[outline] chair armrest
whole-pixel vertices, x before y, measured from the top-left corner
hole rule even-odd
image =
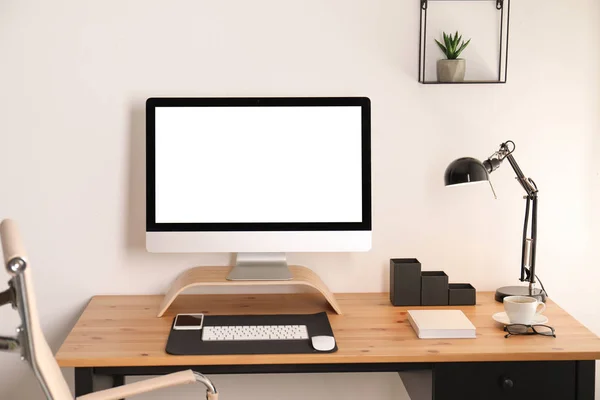
[[[76,398],[76,400],[117,400],[149,392],[156,390],[185,384],[196,383],[197,379],[193,371],[188,370],[179,372],[121,386],[89,394]],[[218,394],[208,393],[207,398],[211,400],[218,400]]]
[[[0,239],[2,243],[2,247],[5,264],[8,264],[12,259],[19,258],[26,260],[26,253],[23,245],[21,239],[17,225],[13,220],[7,219],[0,224]],[[9,273],[13,273],[16,271],[9,271]]]

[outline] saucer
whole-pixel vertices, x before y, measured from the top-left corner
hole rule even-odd
[[[504,325],[510,325],[511,323],[506,313],[507,312],[500,312],[493,315],[492,318],[496,321]],[[548,322],[548,318],[545,316],[540,314],[536,314],[533,319],[529,325],[542,324],[544,324]]]

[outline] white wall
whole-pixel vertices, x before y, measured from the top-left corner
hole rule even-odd
[[[150,96],[183,96],[366,95],[372,98],[374,239],[372,252],[362,254],[291,255],[292,261],[313,267],[334,291],[386,291],[389,257],[419,257],[426,269],[444,269],[454,281],[470,281],[481,291],[516,282],[523,208],[522,192],[507,165],[492,176],[500,199],[494,202],[487,188],[444,189],[441,176],[448,162],[461,155],[488,156],[503,139],[517,142],[516,157],[541,188],[540,215],[539,273],[552,297],[591,328],[600,334],[600,309],[593,304],[600,275],[598,263],[600,180],[600,76],[600,6],[596,0],[513,0],[509,84],[494,86],[424,86],[417,84],[418,0],[226,0],[126,1],[104,0],[3,0],[0,5],[0,216],[19,220],[34,264],[44,330],[56,350],[90,297],[96,294],[130,294],[161,293],[179,272],[194,265],[228,264],[228,255],[151,255],[144,252],[144,99]],[[314,399],[330,398],[344,388],[346,399],[372,398],[389,399],[405,398],[402,386],[394,373],[351,376],[216,376],[225,399],[250,399],[253,392],[265,392],[264,399],[290,398],[309,389]],[[0,355],[0,399],[41,399],[31,375],[15,356]],[[0,310],[0,334],[11,334],[18,321],[13,310]],[[477,41],[478,27],[458,26]],[[464,57],[478,58],[475,45]],[[72,370],[63,371],[71,380]]]

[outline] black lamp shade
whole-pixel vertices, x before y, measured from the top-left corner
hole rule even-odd
[[[460,158],[452,162],[447,168],[444,175],[445,186],[467,183],[472,182],[485,181],[489,181],[489,174],[482,162],[474,158],[464,157],[465,158]]]

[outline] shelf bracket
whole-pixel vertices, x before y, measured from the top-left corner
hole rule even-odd
[[[498,10],[502,10],[504,5],[504,0],[496,0],[496,7]]]
[[[421,8],[422,10],[426,10],[428,6],[428,0],[421,0]]]

